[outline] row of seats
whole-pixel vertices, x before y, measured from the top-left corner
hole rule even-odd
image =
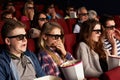
[[[67,20],[63,19],[58,19],[52,20],[50,21],[58,22],[63,28],[65,34],[69,34],[73,33],[73,29],[75,24],[76,24],[76,19],[74,18],[70,18],[72,19],[65,19]],[[27,26],[26,30],[28,31],[31,27],[30,26],[30,21],[21,21]]]
[[[73,33],[73,29],[75,24],[76,24],[77,20],[76,18],[73,18],[69,19],[60,19],[50,20],[53,21],[58,22],[63,28],[65,34],[69,34]]]
[[[73,29],[75,24],[76,24],[76,19],[74,18],[70,18],[72,19],[65,19],[67,20],[63,19],[59,19],[51,20],[52,21],[58,22],[63,28],[65,34],[69,34],[73,33]],[[26,26],[26,31],[27,31],[31,28],[30,23],[30,21],[22,21],[22,24],[23,22]],[[4,22],[2,21],[0,21],[0,31],[1,29],[1,28]]]
[[[16,12],[15,16],[19,21],[20,19],[20,18],[22,15],[22,10],[25,4],[25,2],[16,2],[14,3],[15,5]],[[38,11],[43,11],[45,5],[39,4],[40,5],[36,4],[35,5],[35,9]],[[56,12],[63,16],[64,16],[64,11],[58,8],[58,6],[55,6],[55,8]],[[0,15],[2,11],[2,6],[0,6]]]

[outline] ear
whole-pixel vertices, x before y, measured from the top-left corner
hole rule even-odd
[[[42,36],[44,40],[47,40],[47,36],[45,35]]]
[[[8,45],[10,45],[10,39],[9,38],[5,38],[5,43]]]

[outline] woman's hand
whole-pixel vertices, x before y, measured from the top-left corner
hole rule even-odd
[[[66,55],[66,51],[63,43],[62,40],[58,39],[60,40],[57,40],[54,44],[58,50],[60,50],[64,57]]]
[[[120,31],[117,29],[115,29],[115,36],[119,41],[120,39]]]
[[[29,16],[30,20],[33,20],[34,14],[34,10],[30,10],[32,11],[29,11]]]
[[[107,32],[107,37],[109,41],[112,45],[112,46],[116,44],[115,37],[114,39],[115,35],[116,34],[108,33]]]

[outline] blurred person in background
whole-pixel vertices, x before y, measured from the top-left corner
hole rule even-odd
[[[33,21],[33,23],[32,27],[29,32],[29,37],[34,39],[35,43],[36,48],[35,46],[36,49],[36,51],[37,53],[39,49],[38,45],[38,42],[41,31],[42,28],[44,23],[48,22],[48,19],[46,13],[42,12],[37,12],[39,13],[35,14]]]
[[[41,12],[39,12],[35,14],[33,20],[33,24],[31,26],[32,28],[30,30],[30,34],[31,38],[38,38],[40,34],[42,27],[44,23],[48,22],[48,18],[46,14],[47,13]]]
[[[88,13],[88,18],[90,19],[94,19],[98,21],[100,20],[96,17],[99,17],[97,16],[97,12],[94,10],[89,10]]]
[[[77,12],[78,18],[77,23],[75,25],[73,31],[73,33],[80,33],[81,25],[83,22],[88,20],[88,12],[86,8],[87,7],[80,7],[78,10],[78,14]]]
[[[66,10],[66,14],[64,18],[65,19],[73,18],[77,18],[76,12],[74,7],[72,5],[68,5]]]
[[[55,8],[55,7],[54,3],[50,3],[52,2],[48,3],[45,7],[44,10],[46,13],[49,20],[54,19],[58,19],[63,18],[60,14],[56,13]]]
[[[5,21],[10,18],[16,20],[17,20],[15,16],[14,18],[13,15],[10,11],[3,11],[1,15],[1,20]]]
[[[11,16],[15,18],[14,19],[16,18],[17,21],[16,14],[16,12],[15,5],[13,1],[7,1],[3,6],[3,14],[5,12],[9,12],[13,15]]]
[[[9,11],[14,14],[16,11],[14,4],[12,1],[7,1],[4,5],[3,7],[3,11]]]
[[[23,15],[21,17],[21,21],[32,21],[35,13],[34,6],[34,2],[30,0],[31,1],[27,1],[24,6],[23,13]]]

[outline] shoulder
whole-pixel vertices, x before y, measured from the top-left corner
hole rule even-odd
[[[69,19],[71,17],[67,15],[63,18],[65,19]]]
[[[79,46],[82,46],[85,47],[83,46],[87,47],[88,46],[85,42],[81,42],[80,41]]]
[[[9,60],[10,60],[9,54],[8,54],[7,50],[3,49],[2,49],[0,53],[0,60],[6,60],[4,59]]]
[[[10,63],[11,60],[7,52],[8,51],[2,50],[0,53],[0,68],[4,69],[3,68],[5,69],[5,67],[8,71]]]
[[[35,59],[37,58],[35,54],[35,53],[32,52],[28,50],[24,52],[24,54],[32,59],[36,60]]]
[[[43,51],[45,50],[40,50],[37,54],[38,59],[40,60],[46,58],[48,58],[49,54],[48,56],[47,52]]]
[[[90,49],[88,45],[84,42],[80,42],[78,46],[78,49],[83,51],[84,50],[89,50]]]
[[[75,24],[75,27],[81,27],[77,24],[79,23]]]
[[[26,21],[30,19],[26,16],[22,16],[21,19],[21,21]]]
[[[78,46],[78,49],[80,52],[85,51],[90,49],[88,45],[84,42],[80,42]]]

